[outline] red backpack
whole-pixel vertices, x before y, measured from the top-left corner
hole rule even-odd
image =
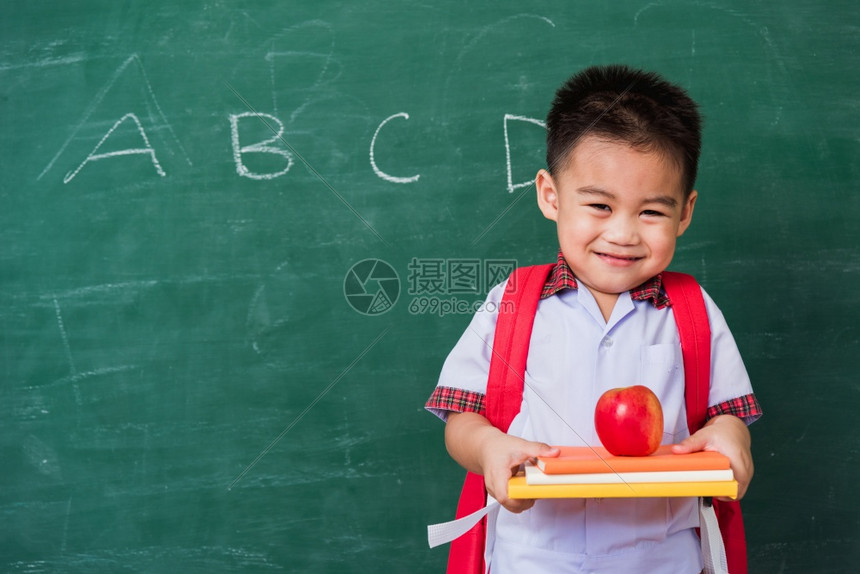
[[[512,304],[515,312],[499,313],[496,328],[486,396],[486,416],[493,425],[506,432],[521,408],[525,369],[532,328],[541,292],[553,264],[517,268],[508,281],[500,309],[510,309]],[[691,435],[705,424],[708,404],[710,368],[710,326],[700,287],[692,276],[680,273],[663,272],[663,285],[671,302],[680,337],[685,371],[685,398],[688,427]],[[734,574],[747,574],[747,562],[745,536],[739,502],[712,501],[725,547],[729,573]],[[485,517],[465,534],[451,542],[447,574],[484,574]],[[487,496],[483,476],[468,472],[455,516],[459,519],[485,507]]]

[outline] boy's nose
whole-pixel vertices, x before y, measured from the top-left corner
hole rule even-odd
[[[608,221],[604,236],[606,240],[618,245],[629,245],[636,244],[639,238],[638,229],[636,222],[624,217],[613,217]]]

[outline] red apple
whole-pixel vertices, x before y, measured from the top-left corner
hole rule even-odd
[[[612,454],[618,456],[646,456],[654,453],[661,444],[663,432],[663,412],[658,397],[646,386],[636,385],[631,387],[617,388],[606,391],[598,400],[595,411],[595,429],[602,444]]]

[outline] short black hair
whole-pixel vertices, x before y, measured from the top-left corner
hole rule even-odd
[[[550,173],[565,167],[571,152],[583,137],[591,135],[626,143],[637,149],[659,151],[675,161],[681,169],[685,196],[692,191],[696,179],[701,143],[701,117],[697,105],[682,88],[667,81],[655,73],[634,69],[621,65],[592,66],[578,73],[565,82],[557,92],[547,117],[547,166]]]

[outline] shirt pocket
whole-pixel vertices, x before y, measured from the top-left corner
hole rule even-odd
[[[679,432],[686,428],[684,401],[684,386],[682,360],[680,346],[676,344],[658,344],[642,347],[640,359],[640,383],[648,387],[658,396],[663,410],[664,426],[664,444],[677,441]]]
[[[649,373],[654,372],[656,376],[667,375],[671,375],[678,367],[680,356],[680,349],[679,345],[669,343],[644,346],[641,349],[641,363],[643,370]]]

